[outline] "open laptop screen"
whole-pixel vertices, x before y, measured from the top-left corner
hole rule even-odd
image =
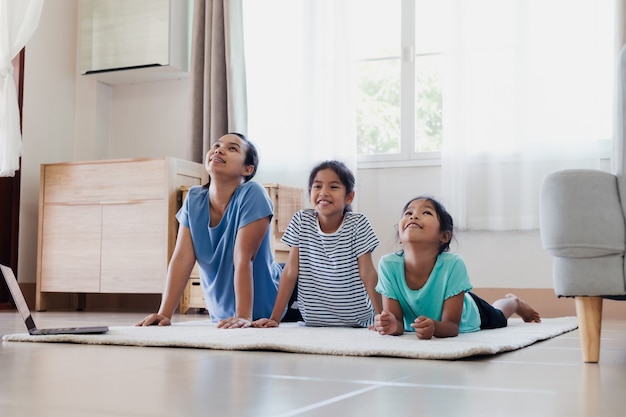
[[[21,291],[11,268],[0,264],[0,268],[10,291],[17,308],[21,315],[24,320],[27,321],[30,319],[30,323],[27,322],[27,326],[30,328],[34,327],[34,323],[31,317],[30,311]]]

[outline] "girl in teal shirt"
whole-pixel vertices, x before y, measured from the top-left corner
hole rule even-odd
[[[382,257],[379,262],[377,291],[383,296],[383,311],[375,317],[374,330],[384,335],[399,335],[406,331],[414,331],[419,339],[429,339],[433,337],[453,337],[460,333],[507,326],[509,316],[517,314],[526,322],[540,322],[540,316],[531,306],[513,294],[509,294],[492,305],[470,292],[472,288],[464,261],[460,256],[448,252],[453,233],[453,219],[440,202],[428,197],[418,197],[409,201],[404,207],[402,217],[398,224],[398,235],[403,250]]]

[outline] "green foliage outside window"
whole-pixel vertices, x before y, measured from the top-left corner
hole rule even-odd
[[[400,82],[399,59],[363,62],[359,64],[357,108],[357,147],[358,153],[367,155],[378,154],[392,154],[401,152],[400,128],[400,99],[401,91]],[[418,72],[416,80],[416,111],[415,152],[432,152],[441,150],[443,129],[442,122],[442,83],[440,74],[430,66],[423,66]]]
[[[400,152],[400,77],[398,60],[386,60],[384,61],[372,61],[361,63],[359,67],[357,109],[357,148],[359,154],[384,154]]]
[[[443,135],[442,112],[442,85],[441,76],[436,71],[418,71],[416,86],[416,130],[415,151],[420,152],[436,152],[441,150]]]

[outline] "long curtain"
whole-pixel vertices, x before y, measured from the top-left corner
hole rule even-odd
[[[443,134],[441,196],[460,229],[483,230],[533,230],[538,228],[538,200],[541,181],[549,171],[567,168],[609,169],[611,149],[614,69],[615,3],[623,0],[602,1],[586,0],[448,0],[451,22],[444,48],[447,63],[443,76]],[[260,144],[261,162],[259,174],[269,181],[286,178],[301,186],[306,180],[306,172],[314,161],[330,157],[355,161],[355,83],[348,38],[349,3],[328,0],[243,0],[248,78],[249,134]],[[420,175],[420,168],[414,168],[415,175]],[[373,33],[381,29],[372,24]]]
[[[354,95],[355,84],[350,77],[353,65],[349,47],[347,10],[347,2],[331,0],[244,0],[244,11],[246,54],[246,63],[248,75],[249,135],[259,146],[260,164],[257,176],[260,181],[285,183],[299,187],[306,187],[309,171],[315,163],[327,159],[340,159],[356,172],[356,153]]]
[[[614,2],[551,0],[483,0],[475,3],[458,0],[454,2],[454,23],[448,44],[449,70],[445,75],[444,100],[444,146],[442,154],[442,185],[447,205],[460,228],[474,230],[529,230],[538,228],[538,200],[540,184],[546,173],[557,169],[572,168],[604,169],[609,167],[612,128],[614,65]],[[497,16],[497,19],[485,20],[484,16]]]
[[[192,159],[201,161],[213,142],[228,131],[235,131],[247,134],[247,113],[245,68],[243,44],[243,28],[241,0],[195,0],[194,5],[192,43],[191,76],[193,89],[192,102]]]
[[[13,79],[13,69],[12,60],[26,44],[38,25],[43,5],[43,0],[0,0],[0,177],[13,177],[19,168],[19,159],[22,153],[22,141],[20,129],[20,119],[16,86]]]

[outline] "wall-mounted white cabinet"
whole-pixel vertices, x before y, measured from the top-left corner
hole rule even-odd
[[[192,0],[80,0],[80,74],[91,76],[105,83],[112,85],[155,81],[187,77],[189,67],[190,51]]]

